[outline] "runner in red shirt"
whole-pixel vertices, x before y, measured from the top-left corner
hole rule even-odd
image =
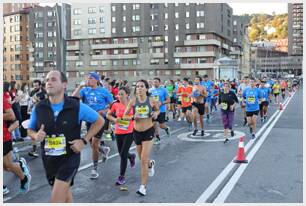
[[[121,185],[125,184],[125,174],[127,166],[127,160],[129,159],[131,167],[134,168],[135,166],[135,162],[136,154],[130,154],[129,151],[131,145],[133,141],[133,134],[134,120],[127,121],[122,119],[127,105],[129,101],[128,97],[130,93],[129,89],[125,87],[121,87],[119,91],[118,96],[119,101],[114,103],[111,107],[106,116],[110,121],[115,122],[115,131],[114,131],[116,139],[118,151],[120,155],[121,160],[120,167],[120,175],[116,181],[116,185]],[[133,117],[133,109],[131,109],[128,116]]]
[[[9,128],[6,122],[10,121],[14,121],[15,120],[15,116],[11,106],[9,102],[9,98],[4,93],[3,98],[3,166],[4,170],[11,172],[12,172],[18,176],[20,180],[21,185],[20,186],[20,193],[26,193],[29,191],[30,187],[31,178],[30,171],[25,159],[24,158],[20,158],[19,163],[14,163],[12,159],[12,152],[13,148],[12,145],[12,141],[10,133],[11,132],[18,127],[18,124],[12,124]]]

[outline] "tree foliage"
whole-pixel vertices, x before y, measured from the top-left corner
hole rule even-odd
[[[286,14],[275,15],[259,14],[254,14],[250,15],[244,15],[245,18],[249,20],[249,38],[251,42],[263,40],[267,40],[268,41],[276,39],[283,39],[288,37],[288,15]],[[266,30],[265,32],[265,27],[268,27],[276,29],[274,33],[268,34]]]

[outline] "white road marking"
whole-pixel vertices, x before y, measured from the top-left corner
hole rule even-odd
[[[254,157],[257,152],[260,148],[263,143],[266,139],[269,134],[281,116],[288,104],[286,104],[283,109],[284,110],[280,111],[278,115],[272,123],[260,138],[256,144],[249,153],[246,158],[249,162],[248,164],[242,164],[235,172],[231,178],[219,194],[216,198],[213,203],[224,203],[224,202],[231,192],[243,173]],[[288,102],[292,99],[292,97],[291,96]]]
[[[233,163],[233,161],[236,157],[235,156],[232,160],[225,168],[216,178],[209,186],[200,196],[196,201],[196,203],[206,203],[211,196],[222,183],[227,176],[232,170],[236,164],[237,163]],[[279,112],[281,110],[276,110],[273,115],[269,118],[268,122],[266,122],[256,134],[257,138],[260,136],[260,135],[266,128],[274,118]],[[254,141],[249,141],[245,147],[245,154],[254,143]],[[284,106],[289,100],[289,98],[287,98],[284,103]],[[292,94],[291,98],[292,98],[294,94]]]

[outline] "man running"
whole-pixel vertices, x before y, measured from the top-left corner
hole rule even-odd
[[[201,135],[202,136],[204,136],[204,121],[203,117],[205,112],[204,102],[204,98],[208,95],[207,94],[205,87],[201,86],[200,83],[202,79],[198,76],[196,77],[195,77],[193,90],[192,94],[193,100],[192,107],[193,105],[192,110],[194,121],[194,130],[193,134],[194,136],[196,135],[198,131],[197,126],[197,119],[198,113],[200,117]]]
[[[245,105],[242,100],[242,95],[245,90],[248,86],[247,77],[244,77],[242,80],[241,84],[238,87],[238,95],[240,103],[241,108],[243,113],[244,121],[244,125],[243,123],[244,127],[247,123],[247,119],[246,114]]]
[[[114,101],[112,95],[109,91],[102,87],[98,86],[98,82],[100,81],[99,75],[94,72],[90,72],[87,78],[87,87],[82,88],[83,85],[78,86],[72,95],[76,97],[81,98],[83,102],[100,114],[106,120],[106,116],[110,104]],[[91,145],[92,147],[92,152],[93,168],[90,178],[95,179],[99,177],[99,173],[97,171],[99,155],[100,150],[107,160],[110,148],[103,145],[101,149],[100,146],[100,141],[103,135],[103,132],[108,129],[109,121],[107,120],[104,125],[104,126],[92,139]],[[90,123],[86,123],[87,130],[89,130],[91,125]],[[102,143],[103,144],[103,140]]]
[[[271,89],[266,87],[265,85],[266,83],[265,81],[261,81],[261,84],[259,90],[260,93],[262,98],[260,100],[260,110],[261,122],[263,123],[267,118],[268,107],[269,103],[269,96],[271,92]]]
[[[212,81],[208,79],[208,75],[204,75],[204,78],[203,83],[201,80],[201,85],[206,88],[207,95],[204,100],[205,107],[205,111],[207,119],[207,121],[209,121],[210,115],[209,106],[211,103],[211,96],[213,89],[214,85]]]
[[[191,99],[192,95],[192,85],[189,85],[188,80],[188,78],[184,78],[183,81],[183,86],[178,89],[178,95],[182,96],[182,102],[181,100],[182,106],[182,112],[185,117],[187,120],[189,127],[190,132],[192,129],[192,123],[193,119],[192,112],[192,103]]]
[[[261,97],[259,90],[259,89],[255,87],[255,81],[252,77],[250,80],[250,87],[245,89],[243,93],[243,101],[245,102],[246,108],[246,113],[249,129],[250,127],[250,132],[252,136],[252,139],[255,139],[256,127],[256,119],[259,112],[259,100]]]
[[[153,119],[154,123],[155,131],[155,136],[156,138],[154,144],[160,144],[160,132],[159,128],[164,129],[168,136],[169,138],[170,136],[170,127],[169,127],[165,124],[166,120],[166,104],[170,103],[170,98],[166,89],[165,88],[160,86],[160,84],[161,80],[157,77],[156,76],[153,80],[153,87],[150,91],[151,95],[155,100],[157,102],[159,102],[159,108],[160,112],[157,118],[158,119]],[[159,123],[159,127],[158,126]]]
[[[67,79],[65,75],[59,71],[53,70],[48,73],[46,77],[46,88],[49,98],[38,103],[33,110],[30,120],[28,131],[28,135],[33,139],[41,142],[41,149],[42,159],[48,183],[52,186],[51,201],[53,203],[69,203],[73,202],[72,194],[70,188],[74,183],[74,178],[78,170],[80,163],[80,152],[95,134],[100,130],[104,123],[104,120],[93,109],[73,98],[68,97],[64,94],[67,87]],[[81,138],[81,121],[89,122],[92,124],[85,137]]]

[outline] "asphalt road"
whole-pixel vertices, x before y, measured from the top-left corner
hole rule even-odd
[[[128,166],[126,177],[128,191],[120,191],[118,186],[114,186],[119,173],[119,162],[115,142],[110,141],[106,142],[112,149],[110,159],[105,163],[99,164],[100,177],[95,180],[90,180],[90,149],[88,145],[82,153],[81,169],[75,179],[75,184],[72,188],[74,202],[83,203],[148,203],[175,203],[179,202],[192,203],[196,202],[218,176],[236,156],[239,137],[245,136],[245,145],[251,140],[248,127],[243,127],[242,111],[238,107],[235,116],[235,138],[225,145],[223,144],[222,127],[219,110],[209,122],[205,122],[205,137],[191,137],[185,122],[178,122],[172,119],[168,122],[172,131],[172,137],[162,136],[162,141],[160,145],[155,145],[151,156],[156,162],[154,177],[149,178],[146,197],[140,197],[135,193],[139,186],[140,180],[140,174],[139,159],[136,163],[136,168],[132,169]],[[290,100],[288,105],[282,113],[252,160],[247,165],[245,170],[224,201],[229,202],[290,202],[301,203],[303,199],[302,180],[302,92],[301,88]],[[17,195],[19,184],[17,177],[4,171],[4,183],[8,185],[11,192],[3,198],[6,203],[42,203],[49,202],[51,188],[47,183],[40,158],[34,159],[28,156],[25,151],[20,154],[25,157],[29,164],[32,175],[32,185],[29,193],[25,195]],[[275,112],[279,113],[279,107],[272,103],[269,110],[270,119]],[[224,184],[217,188],[215,193],[208,202],[213,202],[223,188]],[[226,177],[225,185],[237,169],[239,165],[236,165],[234,170]],[[270,124],[262,125],[258,122],[258,128],[265,126],[262,133],[268,130]],[[253,145],[257,144],[257,139]]]

